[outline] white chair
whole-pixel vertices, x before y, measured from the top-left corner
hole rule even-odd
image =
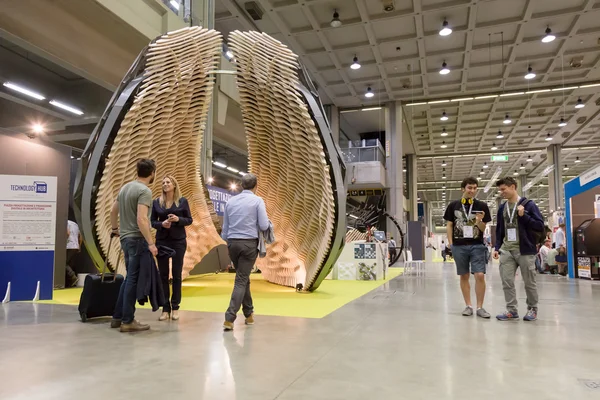
[[[413,260],[412,254],[411,250],[406,249],[405,254],[404,269],[404,274],[408,274],[408,272],[412,272],[413,268],[416,267],[417,276],[419,276],[421,272],[422,271],[424,275],[424,261],[422,260]]]

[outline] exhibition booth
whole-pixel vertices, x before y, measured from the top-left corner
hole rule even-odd
[[[564,188],[566,209],[565,217],[566,221],[568,268],[570,278],[600,279],[599,263],[600,259],[600,164],[566,183]]]

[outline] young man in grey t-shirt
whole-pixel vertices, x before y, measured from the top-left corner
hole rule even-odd
[[[149,325],[142,324],[134,319],[137,285],[140,269],[140,258],[143,253],[149,251],[155,256],[158,252],[151,234],[150,216],[152,205],[152,192],[148,186],[154,182],[156,166],[154,161],[150,159],[140,159],[137,164],[137,179],[124,185],[121,189],[111,211],[111,219],[112,233],[120,236],[127,272],[127,276],[121,287],[110,328],[120,328],[121,332],[131,332],[149,330]]]

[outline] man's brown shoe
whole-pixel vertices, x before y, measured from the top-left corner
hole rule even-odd
[[[234,326],[232,322],[226,321],[223,324],[223,328],[225,331],[229,331],[233,330]]]
[[[135,320],[132,323],[128,324],[121,324],[120,328],[120,332],[134,332],[145,331],[150,329],[150,326],[146,324],[141,324],[139,321]]]
[[[111,326],[110,324],[111,329],[120,328],[122,321],[119,319],[114,319],[114,317],[111,321]]]
[[[254,325],[255,321],[254,322],[253,314],[250,315],[250,316],[245,319],[245,324],[248,325]]]

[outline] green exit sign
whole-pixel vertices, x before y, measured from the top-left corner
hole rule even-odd
[[[508,162],[508,155],[492,155],[491,157],[491,161],[494,162]]]

